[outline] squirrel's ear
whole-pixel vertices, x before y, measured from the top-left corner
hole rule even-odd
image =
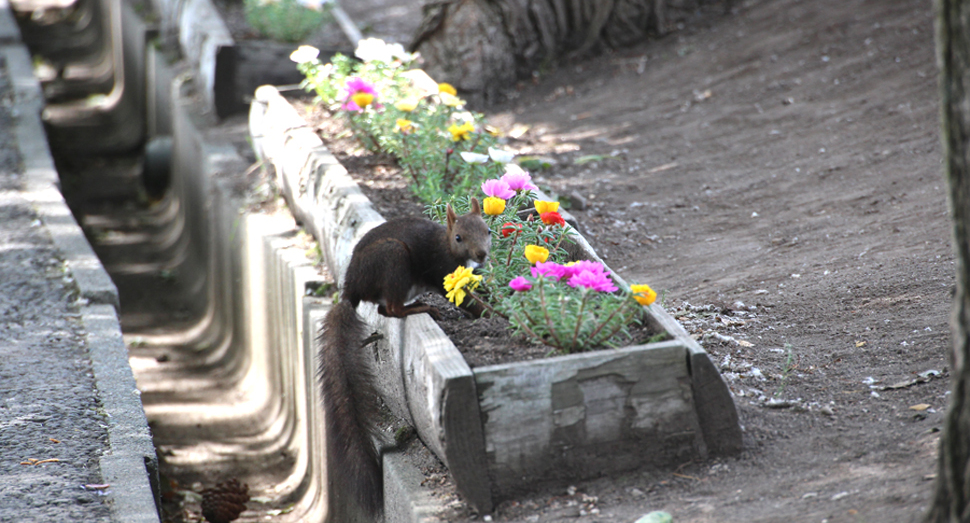
[[[472,197],[470,201],[470,214],[481,215],[481,209],[480,204],[477,198]]]
[[[451,204],[448,204],[446,211],[447,225],[450,230],[457,220],[457,216]]]

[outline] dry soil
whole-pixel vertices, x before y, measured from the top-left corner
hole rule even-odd
[[[928,0],[746,1],[729,14],[705,13],[660,40],[584,61],[566,63],[517,88],[503,105],[484,110],[499,127],[528,131],[506,145],[519,153],[547,157],[553,166],[535,174],[542,187],[585,204],[571,209],[597,251],[629,281],[648,283],[664,295],[664,303],[707,348],[733,390],[745,433],[745,450],[736,458],[686,464],[680,469],[578,483],[574,492],[547,492],[499,506],[494,521],[630,521],[650,510],[667,510],[680,522],[919,521],[931,496],[938,436],[948,393],[949,308],[955,279],[941,158],[932,5]]]

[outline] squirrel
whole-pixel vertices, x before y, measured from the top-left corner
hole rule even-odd
[[[461,265],[474,268],[484,263],[491,245],[491,234],[483,218],[478,200],[472,197],[470,213],[458,217],[450,204],[447,208],[447,226],[427,219],[411,217],[386,222],[366,233],[354,248],[344,279],[341,298],[326,316],[317,339],[318,353],[318,375],[326,413],[327,434],[334,442],[330,476],[345,484],[367,516],[378,519],[383,509],[383,478],[378,450],[374,447],[375,423],[380,404],[373,371],[363,350],[367,326],[355,310],[361,301],[377,303],[379,315],[398,318],[423,312],[439,319],[438,310],[428,305],[407,303],[429,291],[444,294],[444,278]]]

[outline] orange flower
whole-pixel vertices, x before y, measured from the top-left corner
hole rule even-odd
[[[517,224],[512,222],[505,222],[502,227],[501,231],[502,237],[507,237],[513,233],[517,234],[521,232],[522,228],[521,224]]]
[[[548,225],[552,225],[556,224],[562,226],[567,225],[561,215],[557,212],[547,212],[540,214],[540,218],[544,224]]]

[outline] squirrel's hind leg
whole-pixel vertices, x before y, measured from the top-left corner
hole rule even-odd
[[[389,302],[386,306],[381,304],[378,308],[378,313],[388,317],[403,318],[409,315],[422,313],[426,313],[436,320],[440,320],[440,313],[435,307],[423,304],[417,304],[405,305],[402,303]]]

